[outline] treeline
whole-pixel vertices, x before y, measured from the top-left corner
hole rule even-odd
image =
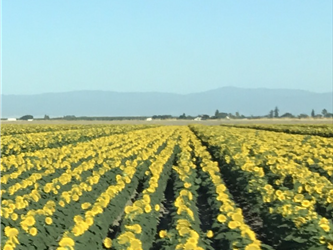
[[[218,110],[215,111],[214,115],[202,114],[196,115],[198,116],[187,115],[184,113],[178,116],[166,115],[140,116],[100,116],[96,117],[92,116],[84,116],[66,115],[62,117],[55,117],[51,119],[49,115],[45,115],[44,118],[38,118],[34,120],[78,120],[99,121],[132,120],[163,120],[170,119],[193,120],[197,120],[220,119],[251,119],[274,118],[296,118],[300,119],[309,118],[333,118],[333,114],[324,109],[319,113],[317,115],[313,109],[309,115],[303,113],[301,114],[295,115],[288,112],[280,115],[278,107],[276,107],[269,111],[267,115],[260,116],[256,116],[252,115],[248,116],[243,115],[238,112],[233,113],[221,112]],[[32,115],[25,115],[17,119],[20,120],[31,120],[35,118]],[[3,121],[6,118],[2,118]]]
[[[119,116],[115,117],[109,116],[98,117],[80,116],[77,117],[73,115],[69,115],[62,117],[52,118],[52,120],[91,120],[89,121],[97,120],[104,121],[123,120],[145,120],[149,117],[145,116]]]

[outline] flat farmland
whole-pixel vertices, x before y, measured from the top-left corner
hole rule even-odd
[[[68,122],[59,121],[1,122],[1,249],[88,249],[101,249],[156,250],[160,249],[217,250],[236,249],[240,250],[333,249],[333,127],[330,120],[321,119],[297,124],[297,120],[278,122],[270,120],[258,124],[258,120],[242,121],[130,121],[114,122],[82,121]]]
[[[81,124],[85,125],[90,124],[142,124],[173,125],[185,125],[196,124],[209,125],[232,124],[285,124],[289,125],[293,124],[297,125],[308,124],[310,125],[321,124],[333,125],[333,118],[311,119],[313,118],[305,119],[276,119],[272,119],[237,119],[205,120],[200,121],[188,120],[169,119],[165,120],[154,120],[150,121],[140,120],[126,120],[104,121],[99,121],[77,120],[73,121],[57,120],[45,120],[23,121],[13,121],[1,120],[1,124],[56,124]]]

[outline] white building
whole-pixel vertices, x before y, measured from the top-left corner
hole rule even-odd
[[[147,118],[146,121],[152,121],[152,118]]]
[[[11,121],[16,121],[18,119],[14,118],[9,118],[6,120]]]

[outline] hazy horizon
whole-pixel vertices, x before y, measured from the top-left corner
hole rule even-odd
[[[220,112],[233,113],[238,112],[245,115],[267,115],[273,108],[278,107],[282,115],[287,112],[294,114],[309,114],[313,109],[316,114],[321,112],[326,108],[328,112],[332,112],[333,104],[333,92],[323,93],[315,93],[306,91],[282,89],[277,90],[269,89],[253,89],[233,88],[221,88],[203,92],[184,95],[180,94],[149,92],[142,93],[138,92],[130,92],[84,91],[30,95],[2,95],[2,101],[1,116],[6,117],[21,116],[27,114],[39,116],[45,114],[55,117],[67,115],[84,116],[148,116],[165,114],[178,116],[184,113],[192,115],[205,114],[213,115],[217,108]]]
[[[55,94],[69,93],[76,92],[86,92],[90,91],[95,92],[105,92],[124,93],[155,93],[170,94],[185,95],[198,94],[207,92],[226,88],[230,88],[248,90],[270,90],[275,91],[273,90],[280,91],[278,90],[289,91],[303,91],[311,93],[322,94],[329,93],[333,93],[333,89],[330,91],[317,91],[319,92],[309,90],[299,89],[277,88],[267,88],[263,87],[251,88],[244,88],[233,86],[225,86],[216,88],[212,89],[209,89],[197,92],[183,93],[160,91],[117,91],[111,90],[91,89],[92,90],[87,89],[83,89],[64,91],[42,92],[41,93],[19,94],[5,94],[1,93],[1,95],[25,95],[29,96],[34,95]],[[332,103],[333,101],[333,95],[332,97]]]
[[[22,95],[88,90],[127,92],[162,92],[184,94],[197,93],[228,86],[244,88],[294,89],[323,93],[332,91],[332,2],[328,0],[318,1],[290,1],[286,0],[274,1],[251,0],[246,2],[230,0],[223,1],[213,0],[209,2],[196,0],[159,2],[149,0],[142,2],[131,1],[121,2],[102,0],[97,3],[86,0],[78,1],[45,1],[39,0],[27,1],[19,0],[13,1],[3,0],[1,4],[2,59],[1,68],[1,93],[7,95],[11,94]]]

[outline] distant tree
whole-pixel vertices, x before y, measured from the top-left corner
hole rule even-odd
[[[172,115],[154,115],[153,114],[152,119],[161,119],[162,120],[169,119],[173,118]]]
[[[67,115],[62,118],[65,120],[76,120],[76,116],[74,115]]]
[[[186,114],[184,112],[183,114],[179,116],[179,119],[186,119]]]
[[[223,118],[223,119],[227,117],[228,115],[228,113],[222,112],[220,114],[219,112],[218,118]]]
[[[44,120],[49,120],[51,118],[49,116],[45,114],[44,116]]]
[[[279,117],[279,111],[278,107],[275,107],[274,112],[274,117],[277,118]]]
[[[313,108],[311,112],[311,117],[315,117],[315,112]]]
[[[293,117],[295,116],[290,113],[286,113],[282,115],[281,118],[295,118]]]
[[[201,115],[202,120],[206,120],[210,118],[210,116],[206,114],[202,114],[204,115]]]
[[[213,118],[217,119],[226,118],[228,115],[228,113],[221,112],[220,113],[217,109]]]
[[[237,117],[231,113],[229,113],[228,116],[230,118],[235,119]]]
[[[300,118],[307,118],[310,117],[306,114],[301,114],[297,117]]]
[[[274,114],[274,111],[272,109],[269,114],[269,118],[273,118]]]
[[[325,109],[322,110],[322,114],[325,118],[326,116],[328,113],[329,112]]]
[[[20,118],[18,119],[20,120],[24,120],[33,119],[33,116],[31,115],[25,115]]]

